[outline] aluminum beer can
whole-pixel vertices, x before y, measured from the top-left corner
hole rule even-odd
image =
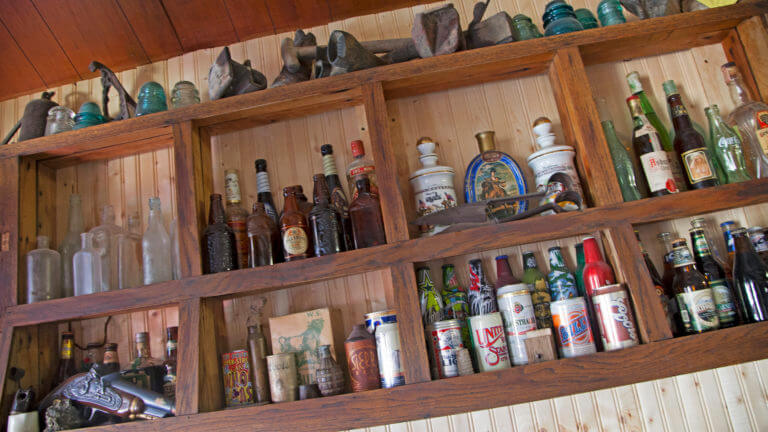
[[[511,367],[505,336],[504,328],[501,315],[498,311],[488,314],[472,316],[468,319],[473,346],[478,366],[480,372],[490,371],[504,369]]]
[[[585,301],[583,297],[576,297],[550,303],[554,327],[556,332],[561,357],[574,357],[594,353],[596,352],[596,348],[590,327],[590,323]]]
[[[600,330],[604,349],[608,351],[630,347],[638,344],[638,338],[637,329],[628,293],[620,284],[613,284],[598,288],[592,298],[593,304]]]
[[[368,313],[364,315],[365,325],[369,333],[374,334],[376,329],[380,324],[385,323],[397,323],[396,311],[391,309],[392,310],[387,310]]]
[[[436,379],[446,378],[459,376],[457,353],[460,348],[465,348],[462,338],[462,329],[461,322],[456,319],[435,322],[427,326],[427,337],[430,347],[430,355],[433,377]]]
[[[531,296],[527,284],[516,284],[502,287],[497,292],[498,306],[504,322],[508,349],[514,365],[523,365],[528,363],[528,358],[524,340],[527,338],[527,333],[537,329],[535,315]]]
[[[403,363],[400,344],[398,323],[380,323],[376,329],[375,335],[378,361],[381,384],[382,388],[390,388],[403,385],[405,384]]]

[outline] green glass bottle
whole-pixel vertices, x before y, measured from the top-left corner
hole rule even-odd
[[[656,113],[647,95],[644,91],[637,71],[633,71],[626,76],[627,81],[631,92],[639,98],[643,112],[651,124],[657,131],[661,138],[662,146],[666,151],[671,152],[675,151],[672,140],[669,133],[669,129],[665,127],[661,120]]]
[[[642,176],[638,176],[631,157],[616,135],[614,125],[611,120],[603,120],[601,123],[611,156],[623,199],[625,202],[637,200],[647,197],[646,188]]]
[[[551,298],[548,287],[546,277],[538,268],[535,256],[532,251],[525,251],[523,254],[523,260],[524,272],[521,280],[528,285],[531,295],[538,329],[547,328],[553,328],[550,306]]]
[[[751,177],[746,167],[746,163],[742,149],[741,141],[738,134],[724,122],[720,115],[718,105],[713,105],[704,109],[708,118],[710,131],[708,143],[710,152],[713,156],[713,162],[719,170],[719,175],[721,183],[734,183],[751,180]]]
[[[577,268],[574,274],[576,281],[578,292],[581,297],[585,297],[585,286],[583,276],[584,270],[585,264],[586,266],[583,247],[583,243],[579,243],[574,246],[576,252],[577,264]]]
[[[696,269],[705,276],[708,284],[711,289],[720,323],[720,327],[730,327],[738,324],[738,318],[734,296],[726,279],[726,273],[722,266],[715,261],[713,257],[703,229],[694,227],[689,229],[696,263]]]

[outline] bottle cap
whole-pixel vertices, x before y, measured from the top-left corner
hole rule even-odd
[[[676,84],[673,80],[668,80],[663,82],[662,86],[664,90],[666,96],[668,97],[675,94],[679,94]]]
[[[637,117],[643,114],[642,106],[641,106],[639,97],[636,95],[632,95],[625,100],[629,108],[630,114],[631,112],[632,117]]]
[[[353,140],[350,145],[353,157],[357,158],[365,155],[365,151],[364,149],[363,142],[360,140]]]
[[[267,163],[265,159],[257,159],[255,162],[255,167],[257,172],[266,171],[267,167]]]
[[[561,249],[561,247],[559,246],[553,246],[548,249],[549,252],[556,251],[560,251]]]
[[[495,141],[494,143],[495,131],[481,131],[483,132],[476,133],[475,137],[478,142],[479,149],[481,153],[495,150]]]
[[[626,77],[631,93],[635,94],[644,90],[641,83],[639,74],[636,70],[626,75]]]
[[[500,255],[495,258],[497,260],[507,260],[508,258],[508,256],[506,255]]]
[[[723,222],[719,225],[722,227],[730,226],[731,225],[735,225],[735,222],[731,220]]]
[[[49,239],[47,236],[39,235],[41,236],[37,236],[37,247],[40,249],[47,249],[49,245]]]
[[[149,335],[148,332],[139,332],[135,334],[135,342],[138,343],[147,343],[149,339]]]
[[[333,153],[333,149],[331,144],[325,144],[321,146],[321,155],[325,156],[326,155],[332,155]]]

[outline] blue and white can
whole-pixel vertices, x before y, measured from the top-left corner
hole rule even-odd
[[[381,384],[382,388],[390,388],[398,386],[405,385],[403,362],[400,344],[398,323],[382,323],[377,326],[375,333],[376,346]]]
[[[397,323],[396,311],[391,309],[392,310],[386,310],[368,313],[364,315],[365,321],[365,325],[369,333],[375,334],[376,328],[380,325],[384,323]]]

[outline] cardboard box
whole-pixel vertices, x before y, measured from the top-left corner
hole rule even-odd
[[[322,345],[331,345],[331,351],[336,359],[337,358],[332,325],[334,318],[332,311],[328,308],[314,310],[269,318],[269,322],[273,353],[296,352],[297,369],[299,376],[299,385],[316,383],[315,372],[318,361],[317,356],[317,348]]]

